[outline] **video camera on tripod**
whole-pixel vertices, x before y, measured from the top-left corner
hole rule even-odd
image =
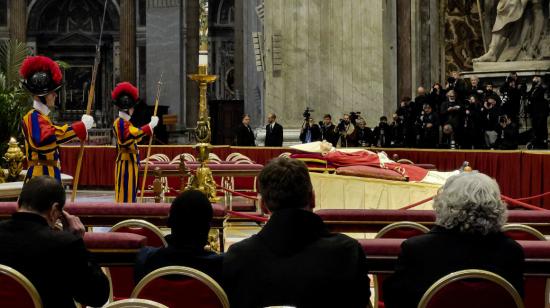
[[[314,112],[314,110],[309,108],[310,107],[306,107],[306,108],[303,113],[304,121],[306,121],[307,122],[311,116],[311,112]]]

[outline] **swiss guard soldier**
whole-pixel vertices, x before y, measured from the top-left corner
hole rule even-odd
[[[25,182],[34,177],[45,175],[54,177],[61,182],[60,164],[59,145],[77,137],[81,140],[87,139],[87,132],[94,124],[94,118],[86,114],[82,115],[81,121],[75,122],[70,125],[55,126],[48,116],[50,109],[54,108],[57,95],[56,91],[62,86],[62,73],[57,63],[45,56],[30,56],[25,59],[20,69],[23,87],[30,92],[33,98],[33,108],[22,119],[22,129],[25,139],[25,145],[28,167]]]
[[[118,152],[116,160],[115,177],[115,201],[123,203],[136,202],[137,185],[139,162],[140,161],[137,143],[146,135],[151,136],[154,128],[157,126],[159,119],[155,116],[151,117],[150,123],[138,128],[132,125],[130,119],[135,107],[139,100],[138,89],[129,82],[120,82],[112,92],[113,104],[119,108],[119,117],[113,122],[113,129],[117,142],[117,148]]]

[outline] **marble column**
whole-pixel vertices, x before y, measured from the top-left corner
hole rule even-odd
[[[146,101],[150,104],[153,102],[159,78],[163,73],[163,84],[159,104],[169,106],[168,113],[177,116],[178,123],[182,125],[186,125],[185,85],[187,81],[185,65],[184,8],[181,1],[177,0],[148,0],[146,11],[146,84],[148,96]]]
[[[238,91],[238,98],[242,98],[243,94],[243,73],[244,69],[243,48],[243,38],[244,34],[243,31],[244,17],[243,4],[244,0],[235,0],[235,10],[234,33],[234,86],[236,91]]]
[[[26,34],[27,28],[26,19],[27,21],[26,12],[27,7],[26,4],[26,0],[8,0],[9,6],[9,31],[10,39],[15,39],[21,42],[26,43]]]
[[[263,72],[258,72],[256,64],[256,60],[254,48],[251,36],[252,32],[263,32],[263,25],[256,12],[256,7],[264,0],[249,0],[243,2],[243,41],[242,45],[243,55],[243,82],[244,108],[245,112],[249,114],[251,118],[252,126],[255,127],[263,126],[265,120],[266,114],[272,111],[263,111],[264,83],[264,76]]]
[[[198,72],[199,56],[199,49],[200,37],[199,33],[200,21],[199,22],[200,7],[199,0],[185,0],[185,24],[186,30],[185,47],[185,65],[187,73],[189,74]],[[195,127],[198,117],[198,105],[199,95],[197,83],[186,78],[184,82],[186,86],[186,127]]]
[[[136,17],[135,0],[120,0],[120,77],[121,81],[127,81],[136,84]]]
[[[395,111],[396,102],[391,99],[395,90],[395,84],[393,69],[396,63],[393,50],[395,50],[393,24],[388,24],[387,17],[394,16],[386,13],[389,6],[395,10],[394,1],[304,0],[265,0],[265,7],[265,82],[266,86],[264,108],[265,112],[276,112],[279,122],[287,128],[299,128],[303,120],[302,113],[307,106],[314,109],[313,118],[320,122],[324,113],[330,113],[336,122],[344,112],[360,111],[370,127],[375,126],[382,115],[391,116],[391,112]]]
[[[398,82],[397,80],[398,95],[400,98],[404,96],[412,96],[412,89],[411,44],[411,1],[397,1],[397,24],[399,25],[397,28],[397,60]]]

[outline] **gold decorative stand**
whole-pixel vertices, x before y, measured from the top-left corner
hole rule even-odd
[[[199,117],[195,133],[197,141],[195,148],[200,165],[196,170],[195,174],[191,176],[189,183],[185,190],[196,189],[206,194],[211,202],[216,202],[220,200],[216,195],[216,185],[210,169],[207,164],[212,147],[211,143],[211,134],[210,119],[208,111],[206,95],[208,84],[212,83],[217,79],[217,75],[207,75],[207,65],[199,65],[199,70],[198,74],[191,74],[187,76],[191,80],[198,81],[200,93],[199,100]]]
[[[8,171],[7,178],[4,178],[5,174],[2,168],[0,168],[0,183],[5,181],[10,182],[18,181],[18,179],[23,167],[23,161],[25,157],[16,140],[14,137],[11,137],[8,145],[8,149],[4,156],[5,161],[8,163]]]

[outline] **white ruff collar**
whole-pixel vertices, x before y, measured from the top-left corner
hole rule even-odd
[[[118,112],[119,117],[127,121],[129,121],[131,117],[131,116],[126,113],[127,112],[119,111],[119,114]]]
[[[47,116],[50,112],[50,110],[47,105],[46,105],[39,101],[35,100],[33,100],[33,108],[37,110],[43,114],[43,115]]]

